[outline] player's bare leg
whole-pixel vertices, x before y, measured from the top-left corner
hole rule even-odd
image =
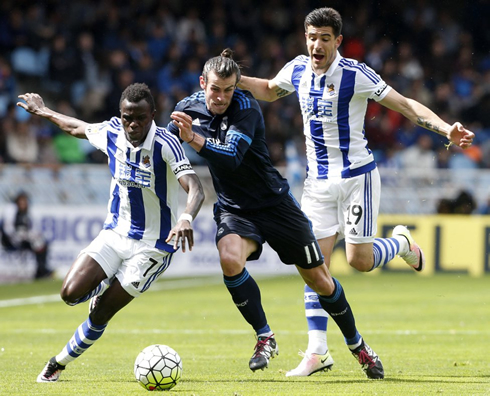
[[[65,277],[60,294],[62,299],[69,305],[74,305],[89,300],[92,296],[101,292],[95,293],[98,286],[108,277],[102,268],[92,257],[85,253],[82,253],[75,261]]]
[[[128,294],[122,287],[119,281],[115,279],[107,290],[102,296],[96,307],[90,314],[88,319],[79,326],[72,337],[60,353],[50,359],[43,370],[37,378],[37,382],[54,382],[58,380],[66,365],[76,359],[101,337],[110,319],[120,310],[135,298]],[[82,286],[81,290],[85,290]]]

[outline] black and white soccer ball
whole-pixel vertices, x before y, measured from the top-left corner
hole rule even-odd
[[[134,366],[134,372],[136,379],[142,387],[150,391],[160,391],[172,389],[178,383],[181,378],[182,372],[182,362],[178,353],[169,346],[156,344],[147,347],[140,352],[136,359]]]

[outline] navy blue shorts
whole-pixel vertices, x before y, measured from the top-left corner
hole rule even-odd
[[[257,250],[249,256],[247,260],[256,260],[261,256],[263,242],[267,242],[273,250],[277,252],[282,262],[286,264],[294,264],[306,269],[316,267],[324,263],[320,248],[312,231],[311,224],[309,220],[300,208],[298,203],[291,195],[287,195],[280,204],[273,207],[252,211],[227,210],[218,204],[214,205],[214,219],[217,225],[216,244],[223,237],[230,234],[234,234],[257,241],[259,246]]]

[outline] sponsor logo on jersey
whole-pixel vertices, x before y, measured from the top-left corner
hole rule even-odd
[[[173,171],[174,174],[176,175],[181,172],[184,171],[191,170],[193,169],[191,165],[189,164],[182,164]]]
[[[146,186],[134,181],[122,179],[118,179],[118,183],[122,186],[127,187],[138,188],[143,189],[141,188],[146,188]]]
[[[331,93],[335,91],[335,87],[333,83],[327,86],[329,94],[330,93]]]
[[[222,143],[219,138],[207,138],[207,140],[210,144],[217,145],[221,145]]]
[[[118,169],[117,182],[124,187],[141,188],[139,189],[148,188],[151,186],[151,172],[144,169],[136,168],[129,166],[125,164],[118,165]]]
[[[200,125],[200,120],[201,119],[197,118],[192,121],[192,125],[200,126],[201,124]]]

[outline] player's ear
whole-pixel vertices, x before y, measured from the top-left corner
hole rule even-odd
[[[337,48],[341,45],[343,38],[342,34],[341,36],[340,34],[336,39],[336,48]]]
[[[206,84],[203,76],[201,75],[199,79],[200,83],[200,87],[203,89],[205,89]]]

